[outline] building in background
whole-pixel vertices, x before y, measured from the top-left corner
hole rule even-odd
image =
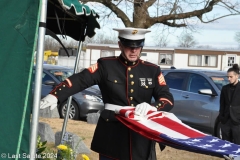
[[[162,68],[177,68],[200,69],[222,70],[226,70],[230,67],[235,63],[240,64],[240,51],[234,50],[223,50],[205,49],[173,48],[169,48],[151,47],[145,46],[142,51],[141,59],[158,65]],[[81,51],[80,58],[77,71],[79,71],[92,65],[95,64],[100,57],[119,56],[121,52],[118,45],[108,44],[88,44],[86,50],[87,51]],[[61,48],[58,52],[53,52],[45,51],[44,55],[44,61],[49,64],[55,64],[72,68],[75,66],[77,51],[77,49],[73,48],[69,48],[67,49],[70,56],[68,57],[65,51]]]
[[[201,69],[222,70],[226,70],[230,67],[235,63],[240,64],[240,51],[232,50],[223,50],[205,49],[173,48],[168,48],[152,47],[144,46],[142,52],[141,59],[148,61],[157,65],[161,66],[161,68],[169,68],[173,67],[178,68]],[[84,66],[85,68],[95,63],[96,63],[97,59],[101,57],[112,56],[120,56],[120,51],[118,45],[96,44],[88,44],[87,46],[86,53],[84,58],[86,61]]]

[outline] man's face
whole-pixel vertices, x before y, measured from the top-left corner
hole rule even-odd
[[[141,51],[141,48],[143,47],[139,47],[135,48],[131,47],[123,46],[119,40],[118,45],[119,43],[119,47],[124,57],[129,61],[133,62],[139,59]]]
[[[230,72],[228,72],[227,75],[228,79],[231,84],[236,84],[238,81],[238,77],[240,76],[233,71]]]

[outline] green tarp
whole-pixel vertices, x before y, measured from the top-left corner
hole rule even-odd
[[[21,1],[11,0],[0,0],[0,81],[0,159],[29,159],[31,137],[30,136],[30,126],[31,112],[33,104],[32,85],[32,78],[33,58],[36,47],[38,35],[39,19],[41,12],[41,0],[25,0]],[[95,28],[101,28],[96,20],[98,16],[95,12],[88,7],[77,0],[48,0],[47,13],[46,28],[52,31],[56,34],[64,34],[69,36],[76,40],[84,41],[85,36],[93,37],[95,33]]]
[[[0,3],[0,75],[0,128],[0,159],[24,159],[22,154],[29,154],[30,121],[30,116],[32,103],[31,78],[33,59],[33,55],[35,48],[38,30],[39,4],[40,0],[24,0],[20,1],[12,0],[1,0]]]

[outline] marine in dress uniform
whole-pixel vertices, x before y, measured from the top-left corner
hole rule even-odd
[[[240,145],[240,101],[239,97],[240,93],[240,84],[238,80],[239,76],[239,68],[237,64],[234,64],[233,67],[229,68],[227,72],[228,74],[228,79],[230,83],[224,86],[223,87],[221,91],[220,100],[220,105],[219,116],[221,123],[222,139],[225,140],[235,143],[239,145]]]
[[[138,58],[134,61],[128,59],[126,55],[122,50],[121,56],[105,57],[98,59],[97,63],[79,73],[73,75],[60,84],[51,91],[50,95],[57,98],[58,102],[61,102],[68,97],[93,85],[98,85],[101,91],[104,104],[108,103],[111,104],[123,106],[130,106],[143,107],[143,102],[150,104],[153,109],[164,111],[170,111],[173,106],[173,96],[171,94],[162,74],[160,67],[154,64],[142,60]],[[106,158],[120,160],[156,160],[155,146],[155,142],[144,137],[133,131],[132,131],[116,119],[114,111],[105,109],[101,113],[93,138],[91,146],[92,150],[98,153]],[[126,49],[134,49],[140,47],[141,51],[144,44],[145,34],[150,30],[135,28],[125,28],[123,29],[113,29],[119,32],[119,44],[120,48],[125,47],[129,47]],[[154,97],[155,101],[152,105],[151,103],[152,97]],[[46,98],[41,101],[46,101]]]

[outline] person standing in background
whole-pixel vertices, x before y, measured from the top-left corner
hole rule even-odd
[[[240,84],[238,78],[239,80],[239,68],[238,64],[234,64],[231,68],[229,68],[227,72],[227,76],[230,83],[222,87],[220,98],[220,105],[219,116],[221,123],[222,139],[225,140],[235,143],[239,145],[240,145]]]

